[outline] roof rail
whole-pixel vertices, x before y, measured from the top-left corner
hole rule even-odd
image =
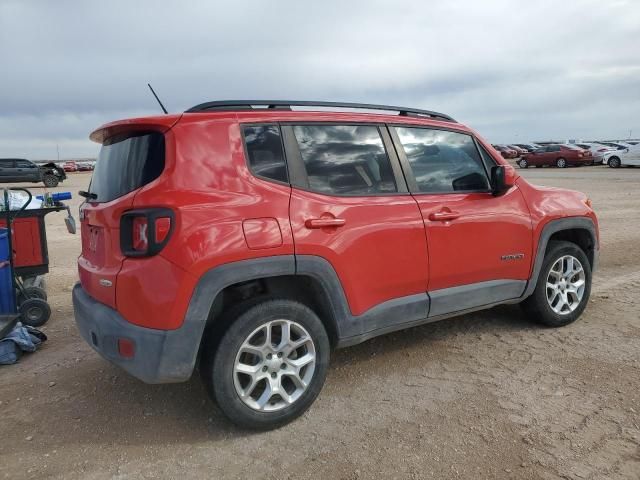
[[[385,105],[319,101],[298,101],[276,100],[227,100],[223,101],[213,101],[200,104],[190,108],[185,113],[216,111],[252,110],[255,107],[278,110],[291,110],[291,106],[310,107],[318,107],[341,108],[374,110],[393,111],[397,111],[400,116],[426,116],[445,121],[456,122],[453,118],[445,114],[427,110]]]

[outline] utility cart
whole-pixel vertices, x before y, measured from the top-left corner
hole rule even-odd
[[[69,233],[75,233],[75,222],[71,216],[69,208],[60,202],[42,208],[32,209],[26,209],[33,197],[28,190],[19,188],[4,189],[4,210],[0,212],[0,235],[5,230],[7,235],[6,242],[11,253],[6,261],[11,271],[11,281],[8,286],[1,283],[0,290],[10,288],[10,293],[5,291],[0,292],[4,296],[9,295],[8,299],[3,306],[3,313],[9,314],[16,313],[20,315],[20,321],[25,324],[36,327],[44,324],[49,318],[51,310],[47,302],[47,295],[42,281],[43,275],[49,272],[49,262],[45,223],[44,218],[48,213],[66,210],[68,215],[65,221]],[[9,191],[24,191],[29,199],[17,210],[10,210]],[[11,301],[13,296],[13,306]]]

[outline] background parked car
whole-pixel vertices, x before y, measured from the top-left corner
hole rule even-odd
[[[518,153],[514,150],[506,147],[507,146],[501,145],[493,145],[494,148],[500,153],[503,158],[509,159],[513,159],[518,157]]]
[[[623,166],[640,166],[640,148],[636,146],[635,148],[630,148],[622,150],[613,150],[604,153],[603,163],[612,168],[617,168]]]
[[[93,163],[89,162],[77,162],[77,165],[78,171],[91,171],[95,168],[94,167]]]
[[[518,156],[522,156],[524,154],[529,152],[529,150],[525,148],[515,145],[508,144],[510,145],[506,145],[506,147],[516,151],[518,154]]]
[[[49,163],[42,165],[38,165],[26,159],[15,159],[7,158],[5,159],[0,159],[0,183],[10,183],[28,182],[37,183],[42,182],[48,187],[55,187],[66,178],[65,172],[53,163]]]
[[[524,143],[522,144],[512,144],[514,145],[527,150],[529,152],[531,152],[542,147],[540,145],[533,143]]]
[[[75,161],[68,161],[63,164],[63,168],[65,172],[76,172],[78,171],[78,167]]]
[[[626,145],[616,142],[606,142],[602,141],[604,142],[597,142],[599,143],[606,146],[612,147],[618,150],[624,150],[628,148],[628,145]]]
[[[593,163],[603,163],[604,159],[604,153],[615,149],[601,144],[595,143],[587,143],[581,142],[579,143],[567,144],[576,146],[584,150],[590,151],[593,157]]]
[[[572,165],[589,165],[593,164],[593,157],[590,151],[569,145],[552,144],[540,148],[523,156],[518,163],[521,168],[526,168],[529,166],[543,167],[541,166],[555,166],[562,168]]]

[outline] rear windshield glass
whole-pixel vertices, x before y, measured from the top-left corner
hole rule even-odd
[[[90,185],[89,192],[94,194],[98,197],[91,201],[100,202],[108,202],[124,195],[149,183],[158,177],[163,171],[165,162],[164,145],[164,137],[162,133],[155,132],[135,135],[119,136],[113,137],[105,141],[100,151]]]

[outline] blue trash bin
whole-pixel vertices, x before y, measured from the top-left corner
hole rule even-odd
[[[8,314],[15,313],[15,293],[14,289],[12,271],[10,266],[8,228],[0,228],[0,314]]]

